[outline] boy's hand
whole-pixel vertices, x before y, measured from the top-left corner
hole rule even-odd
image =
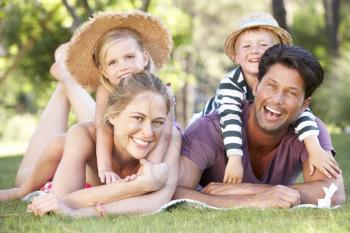
[[[243,168],[241,158],[242,160],[242,156],[236,155],[230,155],[228,158],[228,162],[225,169],[225,173],[223,182],[226,183],[242,183],[244,169]]]
[[[113,183],[119,180],[120,180],[120,179],[119,175],[112,171],[108,170],[102,170],[104,171],[99,171],[99,177],[101,182],[107,184]]]
[[[342,172],[333,156],[328,153],[319,145],[314,145],[309,151],[310,176],[311,175],[313,175],[315,168],[314,170],[315,166],[318,169],[325,175],[329,178],[333,177],[331,176],[338,177],[341,172]]]

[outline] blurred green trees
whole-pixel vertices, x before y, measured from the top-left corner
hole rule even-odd
[[[177,115],[180,122],[185,125],[194,111],[199,111],[207,99],[213,95],[219,80],[223,78],[225,73],[232,68],[233,64],[223,53],[223,41],[240,17],[252,11],[262,11],[273,12],[273,4],[280,4],[284,1],[263,0],[259,1],[248,0],[244,1],[220,0],[213,1],[163,0],[34,0],[1,0],[0,5],[0,120],[5,123],[11,116],[27,113],[37,114],[44,106],[56,83],[50,76],[49,69],[53,61],[53,54],[56,47],[61,43],[68,41],[76,27],[95,12],[103,10],[125,10],[137,8],[148,11],[162,18],[173,35],[175,45],[171,61],[161,72],[160,76],[167,81],[172,82],[177,98]],[[285,22],[294,39],[295,44],[300,45],[312,51],[320,60],[326,71],[326,79],[324,85],[317,92],[313,99],[312,110],[327,122],[343,127],[350,124],[350,93],[347,89],[350,76],[349,64],[350,60],[350,17],[347,13],[350,9],[350,2],[346,0],[312,0],[308,1],[297,0],[284,2],[286,12]],[[339,44],[336,52],[330,43],[329,22],[338,22],[335,38]],[[0,138],[4,130],[0,125]],[[338,4],[338,12],[333,6]]]

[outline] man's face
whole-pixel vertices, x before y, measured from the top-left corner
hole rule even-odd
[[[273,64],[257,86],[255,94],[254,111],[258,126],[264,131],[270,133],[280,133],[285,131],[291,123],[295,121],[300,114],[304,111],[310,102],[311,98],[304,99],[304,82],[297,71],[280,64]]]

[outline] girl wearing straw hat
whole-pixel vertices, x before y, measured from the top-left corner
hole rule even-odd
[[[31,192],[38,189],[47,181],[52,178],[62,156],[65,139],[65,133],[67,129],[67,122],[70,105],[77,116],[78,122],[95,119],[97,131],[97,156],[99,175],[101,182],[109,183],[115,181],[120,177],[112,171],[111,160],[113,137],[111,132],[101,122],[110,92],[121,79],[128,75],[145,70],[152,72],[160,68],[168,61],[172,45],[172,39],[170,33],[159,19],[149,14],[139,11],[120,13],[99,13],[78,28],[69,42],[59,47],[55,53],[56,63],[51,67],[51,72],[59,82],[44,111],[35,132],[32,137],[17,173],[16,184],[19,188],[0,191],[0,200],[7,200],[22,197]],[[170,138],[165,134],[170,134],[171,128],[171,121],[167,121],[167,127],[161,137],[161,141],[148,158],[154,162],[161,162]],[[96,99],[96,118],[95,115],[95,103],[91,96],[81,86],[91,90],[97,90]]]
[[[242,102],[246,99],[250,100],[254,98],[253,91],[258,81],[258,67],[260,58],[265,51],[270,47],[275,44],[281,43],[286,44],[292,44],[292,39],[289,33],[280,27],[274,18],[270,14],[259,12],[254,12],[245,16],[238,22],[237,26],[225,40],[224,49],[227,56],[239,66],[229,72],[226,76],[220,83],[215,96],[208,101],[203,111],[194,115],[191,120],[190,124],[195,120],[214,111],[218,111],[220,118],[220,122],[221,130],[228,158],[223,182],[234,183],[241,183],[243,178],[243,168],[241,159],[243,154],[242,147],[241,122]],[[313,173],[314,165],[329,177],[332,175],[337,176],[340,170],[336,162],[320,145],[317,136],[319,132],[316,124],[314,115],[308,110],[301,114],[296,123],[295,129],[298,135],[299,140],[304,141],[310,157],[310,169]],[[267,108],[267,114],[278,116],[280,114],[278,109]]]

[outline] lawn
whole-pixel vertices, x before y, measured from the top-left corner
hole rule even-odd
[[[0,232],[103,232],[149,232],[153,233],[160,232],[299,232],[350,232],[350,215],[349,192],[346,205],[338,209],[329,210],[315,209],[292,209],[286,210],[272,209],[266,210],[244,209],[239,209],[228,211],[220,211],[200,209],[183,207],[173,208],[166,212],[154,215],[142,216],[112,216],[102,219],[91,218],[83,219],[73,219],[52,215],[42,218],[38,218],[26,213],[26,204],[19,201],[15,201],[4,203],[0,203]],[[340,134],[332,136],[334,144],[337,150],[337,160],[341,166],[345,182],[346,189],[349,190],[350,186],[350,161],[348,153],[350,142],[350,135]],[[21,157],[6,157],[0,158],[0,188],[11,187],[14,183],[14,176]]]

